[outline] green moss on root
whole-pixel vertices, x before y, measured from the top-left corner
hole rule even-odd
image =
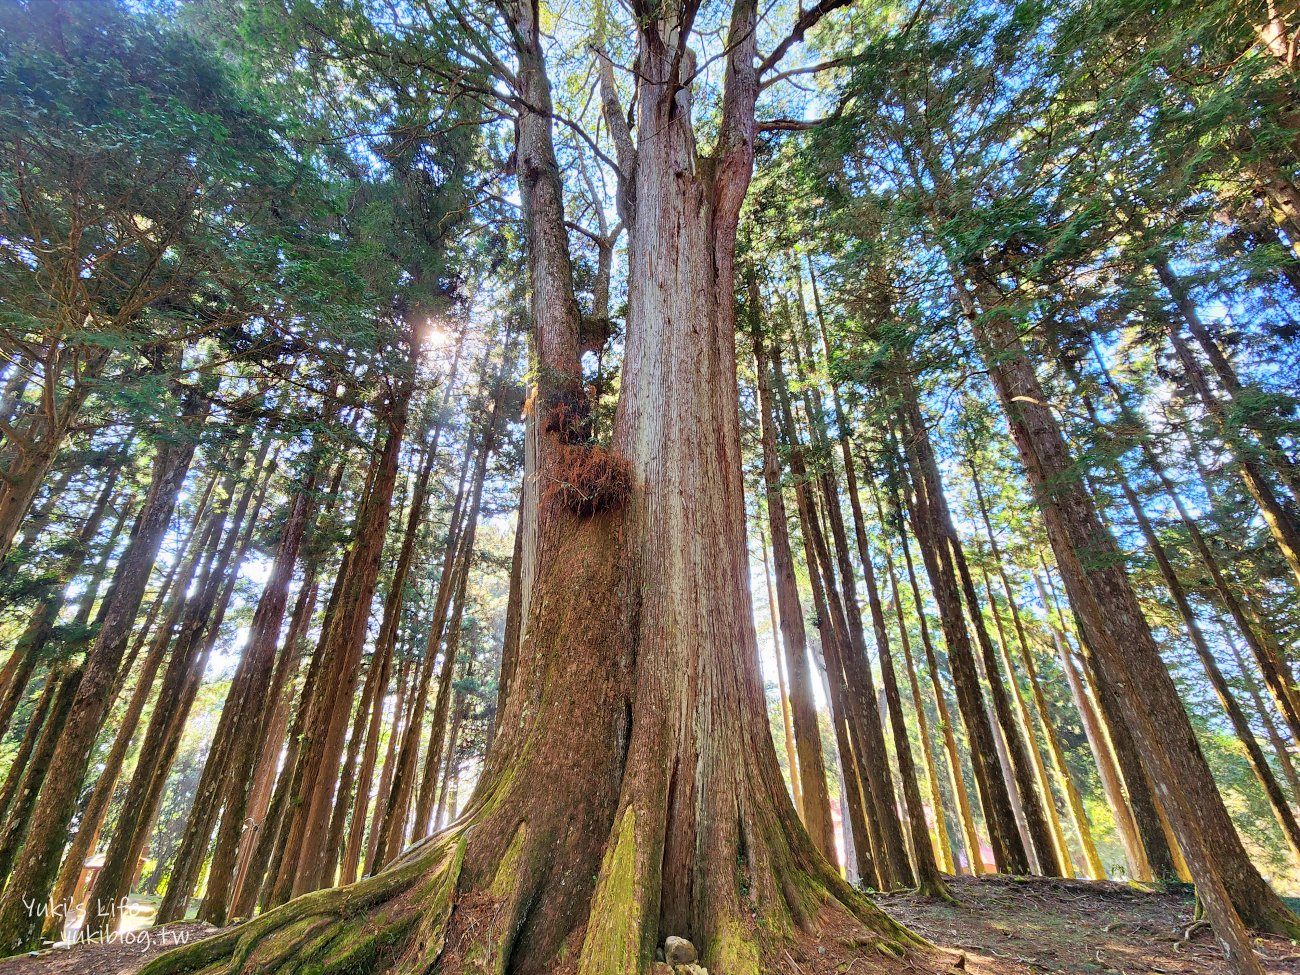
[[[759,944],[739,923],[732,921],[723,925],[714,939],[714,943],[706,953],[708,970],[728,975],[761,975]]]
[[[580,975],[635,975],[641,968],[641,904],[637,888],[636,818],[634,809],[629,805],[620,822],[617,841],[613,849],[606,853],[597,890],[593,898],[578,969]]]
[[[145,966],[140,975],[164,975],[233,973],[248,969],[263,973],[292,970],[299,975],[360,975],[375,970],[384,955],[397,953],[415,937],[435,960],[442,947],[464,851],[463,838],[448,837],[405,859],[392,869],[348,887],[328,889],[305,895],[229,931],[164,954]],[[429,881],[416,890],[415,884],[427,876]]]

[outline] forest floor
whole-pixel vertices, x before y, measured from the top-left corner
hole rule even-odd
[[[906,894],[881,895],[874,900],[889,913],[945,951],[953,970],[971,975],[1084,975],[1220,975],[1224,965],[1215,940],[1203,925],[1193,926],[1191,898],[1182,894],[1150,892],[1123,884],[1035,878],[953,878],[952,889],[959,903],[945,904]],[[150,958],[174,946],[206,936],[215,930],[202,922],[183,922],[131,933],[122,940],[76,944],[0,961],[0,975],[130,975]],[[1281,938],[1260,937],[1256,944],[1269,975],[1300,975],[1300,946]],[[825,960],[843,972],[920,971],[906,962],[885,961],[873,953],[847,959],[837,949]]]
[[[1146,891],[1123,883],[990,876],[976,879],[961,876],[950,881],[957,905],[901,894],[878,896],[874,901],[888,913],[941,948],[965,955],[964,969],[971,975],[1037,975],[1041,973],[1101,973],[1105,975],[1220,975],[1225,967],[1217,942],[1204,925],[1193,926],[1193,901],[1189,895]],[[1300,946],[1282,937],[1258,937],[1256,947],[1270,975],[1300,973]]]

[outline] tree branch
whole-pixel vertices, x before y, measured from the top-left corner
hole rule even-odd
[[[788,53],[789,49],[802,40],[808,30],[815,26],[824,16],[837,9],[850,5],[854,0],[822,0],[818,4],[800,14],[790,32],[760,64],[758,70],[760,77],[774,67]]]

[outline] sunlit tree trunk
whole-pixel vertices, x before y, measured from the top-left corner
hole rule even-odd
[[[791,709],[789,688],[786,671],[784,642],[781,637],[780,626],[765,527],[760,524],[760,547],[768,609],[769,624],[773,637],[773,646],[776,663],[778,696],[782,722],[782,731],[792,796],[796,808],[807,827]]]
[[[1123,467],[1116,461],[1112,466],[1113,472],[1168,592],[1176,607],[1190,640],[1214,691],[1246,753],[1248,761],[1260,784],[1294,857],[1300,856],[1300,827],[1251,727],[1249,721],[1228,684],[1211,649],[1176,571]],[[1102,430],[1101,420],[1090,397],[1084,392],[1082,399],[1093,425]]]
[[[959,872],[950,837],[938,772],[938,759],[935,754],[928,718],[925,709],[911,649],[911,641],[900,595],[898,578],[890,545],[886,542],[883,546],[887,578],[890,586],[890,598],[892,603],[907,675],[914,715],[916,721],[935,824],[934,828],[939,858],[939,867],[952,873]],[[879,524],[883,530],[887,523],[878,493],[872,484],[872,492]]]
[[[243,824],[257,751],[270,712],[261,696],[272,680],[277,645],[300,548],[313,514],[319,452],[301,486],[291,499],[271,571],[250,624],[247,643],[232,682],[186,825],[186,832],[158,912],[161,921],[183,918],[208,850],[211,833],[216,829],[217,841],[209,868],[204,907],[222,905],[207,918],[221,924],[229,894],[239,834],[230,824]],[[226,829],[220,829],[219,820],[228,820]]]
[[[971,759],[995,861],[1000,871],[1016,874],[1029,873],[1029,860],[1017,826],[1010,791],[997,758],[996,729],[990,722],[963,613],[959,581],[952,555],[943,491],[910,376],[901,376],[898,386],[906,429],[905,441],[908,465],[913,482],[912,523],[939,609],[958,703],[970,746]]]
[[[963,770],[955,727],[940,675],[937,653],[932,639],[904,521],[904,504],[897,486],[893,484],[892,504],[917,620],[933,697],[948,760],[950,779],[968,855],[970,871],[977,876],[987,872]]]
[[[805,456],[793,415],[778,355],[771,364],[785,437],[790,446],[789,465],[794,480],[807,557],[833,710],[843,724],[845,739],[839,743],[840,762],[848,787],[850,808],[859,872],[866,884],[887,890],[899,880],[894,856],[906,857],[896,816],[893,793],[881,773],[887,762],[873,685],[863,674],[861,643],[850,638],[850,625],[837,583],[832,557],[813,489],[821,480],[810,475],[805,465]],[[885,820],[892,822],[896,840],[891,844],[885,835]]]
[[[66,604],[66,588],[81,572],[90,554],[90,549],[102,526],[122,472],[120,459],[109,472],[92,507],[75,536],[74,548],[64,559],[59,570],[63,584],[39,600],[27,625],[19,636],[0,676],[0,737],[7,731],[16,709],[52,635],[59,617]],[[73,622],[72,633],[78,633],[85,626],[100,585],[107,573],[108,561],[115,548],[129,508],[128,498],[119,499],[121,511],[104,544],[100,557],[85,581],[78,603],[78,613]]]
[[[1097,850],[1081,795],[1071,776],[1049,706],[1039,680],[1033,654],[1012,588],[1000,547],[994,532],[978,474],[972,465],[971,474],[977,502],[1015,630],[1021,658],[1032,694],[1040,728],[1052,759],[1052,770],[1068,804],[1073,822],[1090,876],[1094,879],[1105,879],[1107,875]],[[1013,667],[1004,641],[1008,672],[1013,673]],[[990,589],[988,598],[993,606],[993,597]]]
[[[225,614],[240,562],[249,545],[270,481],[264,474],[270,439],[264,440],[230,517],[225,539],[213,560],[203,567],[176,637],[154,701],[154,707],[104,861],[93,882],[88,900],[87,929],[111,933],[123,915],[113,909],[126,901],[163,794],[167,776],[178,749],[188,714]]]

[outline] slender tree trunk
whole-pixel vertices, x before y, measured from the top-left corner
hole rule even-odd
[[[41,789],[52,771],[54,754],[60,739],[60,730],[66,725],[85,668],[61,666],[50,677],[56,684],[53,699],[43,713],[43,719],[35,730],[34,742],[21,769],[15,768],[13,772],[20,772],[12,798],[6,809],[7,816],[5,832],[0,843],[0,874],[9,874],[16,858],[22,853],[23,827],[29,820],[37,806]]]
[[[1058,850],[1045,808],[1052,800],[1045,778],[1041,780],[1046,793],[1041,795],[1035,775],[1034,746],[1026,737],[1027,728],[1019,724],[998,668],[997,655],[985,623],[978,596],[965,554],[949,521],[949,540],[953,562],[957,568],[967,609],[981,654],[977,664],[982,663],[996,727],[1001,729],[1009,767],[1025,822],[1027,850],[1044,876],[1060,876],[1062,872],[1059,856],[1069,856],[1063,848]],[[1010,671],[1009,678],[1014,683],[1014,672]]]
[[[967,849],[970,871],[977,876],[986,872],[982,850],[964,776],[954,723],[941,682],[937,656],[931,637],[902,514],[902,504],[896,493],[893,501],[898,523],[898,531],[919,628],[937,714],[948,759],[950,780]]]
[[[33,705],[17,749],[0,791],[0,822],[7,822],[31,761],[31,756],[42,736],[42,730],[57,692],[63,681],[63,668],[51,668],[47,673],[40,693]],[[12,862],[12,850],[6,852],[0,848],[0,858],[7,862]]]
[[[403,660],[402,668],[398,676],[397,691],[393,706],[387,751],[377,791],[373,814],[371,820],[365,860],[367,874],[373,874],[378,868],[376,856],[383,824],[383,817],[392,789],[398,744],[402,737],[408,692],[416,670],[411,659]]]
[[[1172,346],[1190,384],[1205,408],[1219,425],[1227,443],[1234,454],[1239,474],[1247,490],[1259,508],[1260,514],[1296,580],[1300,583],[1300,528],[1280,499],[1261,467],[1233,437],[1233,425],[1225,407],[1211,388],[1203,370],[1177,328],[1171,325],[1169,334]]]
[[[938,771],[938,758],[934,753],[933,742],[913,659],[910,637],[904,614],[894,560],[890,546],[887,541],[882,547],[890,586],[890,598],[892,602],[908,679],[914,713],[918,727],[918,732],[935,823],[935,835],[938,848],[940,868],[956,874],[958,869],[949,832]],[[872,490],[878,522],[883,531],[887,523],[877,490],[873,483]]]
[[[214,740],[223,744],[219,752],[214,744],[198,788],[185,833],[157,919],[165,921],[184,917],[215,825],[217,837],[208,874],[207,891],[199,914],[206,920],[222,924],[229,898],[239,841],[254,775],[257,750],[278,694],[262,699],[263,689],[272,683],[278,641],[298,554],[313,515],[317,457],[298,491],[292,497],[271,570],[251,622],[246,646],[231,684]],[[285,656],[290,658],[292,648],[286,646]]]
[[[465,449],[456,495],[450,515],[430,630],[409,707],[413,718],[405,723],[392,775],[392,783],[383,802],[377,809],[382,811],[377,840],[373,842],[368,871],[372,873],[386,865],[402,850],[407,834],[407,825],[414,789],[424,713],[436,661],[459,576],[462,534],[465,529],[464,507],[467,500],[468,480],[473,462],[484,449],[487,440],[480,438],[477,450]],[[442,671],[446,672],[445,683],[450,684],[450,661],[444,656]],[[444,682],[444,675],[439,672],[439,689]]]
[[[55,515],[62,506],[73,478],[81,469],[77,463],[68,463],[48,484],[43,503],[36,506],[34,495],[32,504],[24,519],[19,537],[15,538],[16,550],[11,547],[11,551],[0,563],[0,586],[6,587],[12,583],[23,566],[34,556],[39,556],[39,552],[27,552],[22,550],[38,539],[43,539]]]
[[[110,702],[111,689],[162,540],[195,449],[195,435],[202,420],[197,400],[188,400],[181,432],[171,439],[159,439],[149,491],[127,547],[117,565],[105,605],[102,626],[84,661],[83,672],[68,718],[49,764],[52,773],[46,780],[28,823],[23,848],[0,899],[0,950],[21,950],[38,946],[43,919],[27,909],[23,901],[44,902],[50,894],[59,868],[58,853],[64,843],[91,751]]]
[[[87,929],[111,933],[122,915],[115,908],[125,904],[162,797],[168,773],[180,743],[186,719],[211,650],[218,635],[240,562],[249,545],[271,477],[263,475],[271,440],[264,439],[245,486],[229,519],[229,528],[214,561],[204,566],[195,585],[196,592],[178,632],[155,699],[154,707],[104,862],[93,882],[87,904]],[[187,886],[185,877],[180,876],[181,886]]]
[[[796,807],[807,829],[807,820],[805,815],[791,711],[790,698],[784,661],[785,654],[779,623],[765,528],[760,523],[760,547],[768,609],[769,623],[773,638],[773,648],[777,674],[779,704],[782,720],[782,729],[792,796]]]
[[[52,902],[70,912],[80,898],[84,862],[96,844],[140,718],[152,692],[154,679],[169,644],[181,606],[179,595],[173,602],[168,619],[157,633],[135,679],[135,688],[120,720],[101,772],[79,818],[78,827],[66,852],[54,890]],[[209,547],[215,543],[212,530],[213,520],[204,516],[205,505],[201,504],[195,516],[209,529],[189,556],[179,561],[173,570],[179,569],[180,592],[188,589],[198,557],[202,554],[210,555]],[[112,698],[116,699],[126,679],[119,675]],[[168,574],[168,582],[178,577],[174,570]],[[60,919],[51,917],[49,924],[57,924]]]
[[[838,389],[834,384],[831,391],[846,488],[853,520],[857,552],[867,593],[874,637],[881,664],[882,676],[911,838],[916,881],[920,892],[949,900],[951,896],[939,872],[924,815],[910,743],[905,725],[888,632],[866,531],[856,471],[850,446],[849,424]],[[829,362],[831,349],[811,255],[808,255],[808,267],[817,322],[825,356]],[[942,807],[936,798],[936,832],[943,833]],[[797,298],[806,323],[807,318],[801,283]],[[846,563],[841,566],[845,579],[852,580],[852,572]],[[847,543],[841,547],[843,562],[847,563]],[[796,281],[802,281],[795,261]]]
[[[376,653],[381,668],[379,690],[375,697],[366,734],[365,752],[362,758],[356,792],[357,798],[346,849],[343,856],[342,883],[355,882],[360,863],[368,800],[378,748],[378,736],[382,719],[382,708],[398,638],[405,585],[412,563],[428,490],[428,482],[437,453],[442,430],[441,422],[436,428],[419,473],[409,507],[407,524],[386,603]],[[444,410],[449,403],[462,345],[458,344],[451,368],[443,403]],[[376,816],[382,807],[388,789],[382,787],[376,803]],[[390,763],[385,764],[385,774],[391,778]]]
[[[1279,732],[1268,707],[1241,651],[1233,641],[1231,629],[1219,616],[1216,620],[1225,642],[1230,649],[1238,669],[1239,677],[1254,705],[1255,711],[1266,732],[1268,739],[1294,797],[1300,796],[1300,777],[1297,773],[1289,748]]]
[[[957,571],[946,527],[942,487],[910,377],[902,376],[898,387],[909,431],[904,443],[915,489],[912,523],[940,613],[957,699],[970,745],[970,755],[997,869],[1017,875],[1029,873],[1029,860],[1017,827],[1010,792],[997,759],[997,729],[990,723],[979,681],[978,670],[964,618]]]
[[[800,346],[811,363],[810,324],[797,260],[791,259],[799,315],[795,323],[795,340],[791,345],[795,369],[802,382],[803,398],[812,447],[829,458],[816,475],[833,549],[834,565],[828,563],[823,570],[828,581],[828,597],[833,589],[843,608],[848,647],[844,660],[849,687],[863,697],[862,716],[863,745],[862,757],[872,765],[867,775],[879,797],[874,801],[880,820],[879,830],[883,843],[883,864],[888,873],[881,876],[892,886],[910,887],[917,882],[904,839],[879,700],[874,683],[861,610],[858,602],[856,577],[849,545],[822,397],[817,386],[809,381]],[[850,458],[846,466],[846,476],[854,490],[850,494],[857,532],[859,562],[864,558],[865,530],[856,491],[856,475]],[[931,857],[927,868],[926,893],[938,893],[941,883]],[[887,634],[881,629],[875,630],[883,667],[888,649]],[[779,361],[775,364],[782,403],[788,399]],[[904,790],[902,797],[903,813],[911,821]],[[832,584],[838,571],[839,587]],[[868,564],[863,571],[873,572]]]
[[[0,682],[0,738],[6,733],[33,673],[54,633],[58,618],[66,604],[67,585],[80,574],[112,500],[122,468],[120,460],[110,470],[92,507],[75,538],[75,546],[60,568],[61,585],[54,591],[46,594],[37,605],[27,626],[17,640]],[[127,501],[123,498],[120,513],[104,544],[102,554],[86,581],[79,599],[78,613],[71,629],[76,639],[89,618],[89,612],[101,583],[107,572],[108,559],[115,548],[129,509]]]
[[[780,609],[780,646],[784,647],[790,676],[795,745],[798,755],[797,772],[802,791],[802,816],[810,837],[828,859],[834,859],[834,829],[831,817],[818,716],[813,696],[802,607],[798,591],[789,536],[789,523],[780,482],[780,469],[777,451],[775,410],[765,347],[758,330],[759,300],[757,280],[751,275],[748,289],[749,313],[757,368],[767,515],[772,541],[777,593]]]
[[[415,806],[415,839],[422,838],[431,827],[431,816],[438,770],[444,745],[443,734],[450,704],[451,676],[454,672],[458,655],[461,624],[466,588],[473,555],[489,458],[495,449],[501,410],[505,393],[505,378],[503,370],[497,376],[491,409],[485,422],[473,479],[463,533],[459,541],[460,554],[453,594],[454,609],[445,636],[444,661],[435,698],[433,721],[422,781]],[[502,370],[512,357],[513,335],[506,334]]]
[[[1083,726],[1116,827],[1125,854],[1130,878],[1141,881],[1151,879],[1153,872],[1124,788],[1124,783],[1114,754],[1112,741],[1094,706],[1062,632],[1051,624],[1052,633],[1061,666]],[[1045,601],[1047,596],[1041,582],[1036,580]]]
[[[1235,408],[1233,418],[1240,417],[1240,422],[1258,437],[1265,461],[1275,470],[1295,499],[1300,500],[1300,471],[1278,439],[1277,432],[1243,400],[1243,394],[1248,394],[1235,369],[1202,319],[1201,314],[1186,287],[1164,258],[1160,257],[1153,262],[1157,276],[1174,301],[1184,322],[1206,356],[1230,406]],[[1184,365],[1189,357],[1198,369],[1192,383],[1208,409],[1214,410],[1212,403],[1215,399],[1198,361],[1175,349]],[[1291,530],[1300,533],[1292,519]],[[1170,322],[1171,335],[1178,331]],[[1176,335],[1177,342],[1182,342],[1181,335]]]
[[[849,709],[840,666],[840,638],[831,623],[820,568],[812,539],[818,530],[812,520],[806,482],[796,482],[796,493],[804,551],[813,598],[814,624],[818,631],[831,723],[835,731],[841,774],[841,787],[848,813],[845,829],[847,851],[851,841],[854,867],[860,883],[876,888],[881,887],[875,852],[880,843],[878,832],[873,832],[859,764],[851,740]]]
[[[238,830],[239,841],[234,880],[227,906],[214,897],[199,911],[245,918],[251,915],[267,879],[268,866],[276,859],[287,792],[294,776],[305,711],[318,668],[319,658],[313,656],[305,679],[292,733],[287,735],[293,703],[292,684],[302,659],[318,599],[321,552],[315,551],[307,560],[291,619],[265,703],[271,710],[257,752],[245,821],[222,820],[221,833]],[[337,462],[324,497],[329,499],[318,517],[332,511],[345,475],[352,469],[352,461],[345,453]],[[283,754],[285,773],[276,778]],[[313,524],[304,537],[310,538],[315,529]]]
[[[60,398],[54,387],[64,379],[58,372],[45,374],[46,389],[42,397],[42,410],[31,416],[21,433],[12,430],[7,439],[13,443],[0,482],[0,562],[7,557],[24,519],[46,476],[53,465],[72,425],[111,353],[108,347],[100,347],[82,354],[80,363],[72,367],[75,371],[70,389]]]
[[[1098,853],[1081,796],[1071,776],[1049,707],[1038,677],[1037,669],[999,544],[993,530],[981,483],[976,470],[972,464],[971,475],[977,503],[1015,631],[1021,659],[1032,694],[1041,730],[1052,760],[1052,768],[1061,791],[1066,797],[1072,820],[1090,876],[1094,879],[1105,879],[1107,875]],[[1014,672],[1004,639],[1003,643],[1009,674]],[[986,580],[986,588],[989,592],[990,606],[995,604]],[[1026,727],[1032,726],[1026,716]]]
[[[306,638],[319,596],[318,559],[309,560],[295,604],[268,697],[268,706],[273,707],[257,755],[245,820],[239,824],[239,849],[236,859],[235,878],[227,906],[211,895],[209,906],[200,907],[201,913],[225,911],[230,917],[250,917],[262,888],[278,835],[283,805],[275,806],[274,799],[291,780],[301,731],[301,721],[295,716],[294,734],[288,734],[293,702],[292,684],[306,650]],[[309,667],[303,690],[304,699],[314,676],[314,667]],[[235,821],[222,822],[221,832],[236,829]],[[284,773],[277,777],[282,755],[284,759]],[[348,465],[339,464],[340,473]]]
[[[1193,865],[1204,902],[1238,972],[1260,971],[1241,920],[1266,929],[1300,932],[1300,922],[1268,887],[1245,853],[1131,588],[1112,538],[1101,525],[1094,506],[1072,473],[1074,465],[1011,319],[996,310],[1001,299],[989,300],[994,286],[983,282],[983,314],[978,313],[965,290],[961,293],[990,367],[991,377],[1039,503],[1073,605],[1084,621],[1091,649],[1096,653],[1103,694],[1121,695],[1122,720],[1129,723],[1145,768],[1160,790],[1184,854]]]
[[[877,885],[882,889],[912,885],[913,877],[901,829],[874,683],[871,678],[860,614],[857,610],[854,583],[842,518],[838,510],[838,493],[827,475],[814,477],[806,468],[779,354],[773,357],[773,374],[787,439],[792,446],[790,459],[791,473],[803,487],[801,515],[810,535],[835,641],[829,644],[823,639],[831,687],[839,686],[853,757],[856,762]],[[813,485],[820,487],[835,549],[828,542],[813,492]],[[818,423],[812,425],[814,437],[818,437]],[[861,845],[868,837],[856,837]]]
[[[1035,739],[1033,722],[1018,679],[1002,617],[999,611],[987,569],[980,564],[984,592],[995,627],[1000,661],[1006,673],[1020,733],[1026,743],[1028,755],[1032,762],[1037,783],[1050,828],[1058,864],[1064,877],[1071,878],[1075,876],[1065,832],[1056,807],[1047,768]]]
[[[1180,579],[1123,467],[1117,462],[1112,464],[1112,472],[1118,483],[1185,627],[1189,638],[1214,691],[1246,753],[1248,761],[1262,788],[1294,857],[1300,857],[1300,827],[1250,725],[1249,721],[1230,688],[1206,639]],[[1090,397],[1084,392],[1082,399],[1094,427],[1103,428],[1095,407]]]
[[[1102,380],[1119,408],[1126,423],[1138,431],[1136,438],[1147,468],[1156,477],[1165,493],[1173,503],[1183,525],[1211,579],[1217,599],[1229,613],[1260,667],[1262,675],[1278,710],[1294,739],[1300,740],[1300,702],[1297,698],[1295,681],[1289,663],[1274,642],[1267,639],[1250,615],[1230,581],[1225,577],[1219,562],[1197,522],[1188,510],[1180,492],[1170,479],[1152,444],[1144,425],[1134,413],[1123,390],[1113,381],[1095,344],[1093,350],[1101,370]]]
[[[326,844],[348,720],[350,716],[371,603],[376,588],[398,463],[414,382],[414,368],[420,349],[419,330],[411,326],[408,371],[399,380],[391,399],[383,411],[385,443],[373,466],[370,489],[358,515],[358,534],[338,583],[342,588],[335,611],[328,616],[317,651],[322,673],[310,700],[305,740],[298,757],[298,776],[301,788],[288,823],[280,869],[270,902],[277,904],[295,895],[317,889],[325,883],[324,871],[329,857]]]

